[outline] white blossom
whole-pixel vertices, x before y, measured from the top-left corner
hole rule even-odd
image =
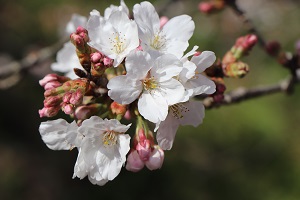
[[[87,176],[92,183],[99,185],[103,185],[107,182],[114,179],[119,173],[126,160],[126,155],[130,149],[130,136],[124,133],[129,129],[130,125],[122,125],[119,121],[114,119],[108,120],[106,119],[104,120],[97,116],[93,116],[89,119],[83,121],[82,125],[78,129],[78,133],[84,135],[80,148],[78,156],[74,169],[74,173],[73,178],[78,177],[81,179]]]
[[[135,21],[129,19],[128,15],[122,11],[117,10],[111,13],[107,19],[103,18],[100,16],[91,16],[88,22],[87,29],[89,33],[90,39],[89,45],[96,49],[108,57],[114,60],[114,66],[117,67],[130,52],[135,49],[139,46],[138,30]]]
[[[139,4],[136,4],[133,9],[134,17],[139,29],[139,36],[141,40],[141,43],[143,50],[148,51],[153,56],[158,56],[162,54],[173,54],[178,58],[182,58],[183,52],[188,48],[188,41],[191,37],[193,33],[195,26],[190,16],[184,15],[177,16],[171,19],[160,29],[160,20],[158,14],[155,9],[153,5],[149,2],[146,1]]]
[[[173,55],[163,55],[153,60],[147,52],[137,51],[139,52],[134,52],[128,55],[125,63],[127,72],[127,74],[115,77],[110,80],[107,86],[109,90],[108,95],[114,100],[121,104],[129,104],[138,98],[138,110],[143,117],[154,123],[156,123],[165,119],[168,113],[168,106],[178,103],[184,93],[184,88],[180,82],[173,78],[179,74],[182,69],[182,63]]]

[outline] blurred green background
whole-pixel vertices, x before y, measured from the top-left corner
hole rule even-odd
[[[239,200],[300,200],[300,87],[296,86],[294,95],[277,94],[251,100],[233,105],[207,110],[203,124],[197,128],[191,127],[180,127],[172,151],[165,151],[165,161],[162,169],[152,172],[146,169],[133,174],[123,169],[116,179],[102,187],[93,185],[87,180],[72,179],[73,169],[77,154],[76,150],[70,151],[53,151],[48,149],[41,139],[38,130],[39,124],[47,119],[40,119],[37,111],[43,107],[43,88],[38,85],[38,80],[51,71],[49,67],[56,57],[52,58],[46,62],[26,71],[16,85],[0,91],[0,200],[15,200],[106,199],[139,199],[150,200],[154,199]],[[0,15],[0,68],[9,59],[20,60],[23,56],[55,43],[61,39],[65,24],[69,21],[73,12],[87,16],[92,9],[97,9],[102,13],[110,4],[119,5],[119,0],[105,1],[54,0],[50,1],[30,0],[1,0]],[[195,34],[190,41],[190,49],[195,45],[199,45],[199,50],[212,50],[220,57],[233,45],[236,38],[247,33],[243,23],[228,8],[218,14],[206,16],[197,11],[198,0],[177,0],[162,11],[164,15],[171,17],[182,14],[190,14],[196,24]],[[300,9],[298,1],[286,0],[238,0],[238,4],[246,13],[267,40],[278,40],[286,51],[294,52],[294,44],[300,37]],[[225,79],[228,91],[240,86],[251,87],[272,84],[288,76],[288,72],[267,55],[257,45],[248,57],[242,59],[250,65],[250,72],[244,79]],[[168,1],[159,0],[150,2],[160,9]],[[126,1],[130,10],[137,1]]]

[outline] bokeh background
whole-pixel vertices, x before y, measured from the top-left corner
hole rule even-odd
[[[49,65],[56,60],[54,55],[44,62],[22,72],[20,76],[14,78],[19,81],[11,87],[6,81],[1,81],[0,100],[0,200],[25,200],[96,199],[139,199],[150,200],[154,199],[237,200],[300,200],[300,87],[296,85],[294,94],[288,95],[281,93],[246,101],[238,104],[207,110],[203,124],[197,128],[191,127],[180,127],[172,151],[165,151],[165,161],[162,169],[152,172],[146,169],[134,174],[123,169],[116,179],[102,187],[93,185],[87,180],[72,179],[73,169],[77,154],[76,150],[70,151],[53,151],[48,149],[41,139],[38,130],[39,124],[47,119],[40,119],[37,111],[43,107],[43,88],[38,85],[38,80],[51,71]],[[13,61],[19,61],[26,55],[35,56],[37,51],[44,47],[51,46],[63,38],[64,27],[74,12],[87,17],[92,9],[97,9],[102,13],[110,4],[119,5],[118,0],[90,0],[86,1],[74,0],[53,0],[49,1],[31,0],[1,0],[0,15],[0,71]],[[170,1],[162,0],[150,1],[168,17],[184,14],[191,15],[196,24],[195,34],[190,41],[190,48],[197,44],[200,50],[212,50],[220,57],[233,45],[236,38],[247,33],[247,29],[236,15],[228,8],[220,13],[209,16],[199,13],[197,7],[199,0],[178,0],[167,6]],[[239,5],[267,40],[279,40],[284,50],[294,52],[296,42],[300,37],[300,7],[298,1],[286,0],[237,0]],[[248,57],[242,59],[250,65],[250,72],[244,79],[225,79],[228,91],[240,86],[249,87],[272,84],[289,76],[288,71],[279,65],[276,60],[270,57],[256,45]],[[139,2],[126,0],[126,4],[131,9],[134,4]],[[57,117],[67,117],[61,114]],[[1,76],[1,80],[7,80]]]

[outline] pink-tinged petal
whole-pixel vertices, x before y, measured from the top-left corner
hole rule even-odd
[[[183,117],[179,119],[181,125],[192,125],[195,127],[199,126],[203,121],[203,119],[205,115],[205,109],[203,104],[199,101],[190,101],[182,104],[184,105],[182,106],[186,107],[187,111],[186,112],[182,112]]]
[[[161,82],[169,80],[173,77],[179,75],[182,69],[182,62],[175,57],[174,55],[168,54],[167,55],[163,55],[159,57],[154,61],[154,65],[151,70],[151,76],[152,76],[159,82]]]
[[[204,51],[198,56],[194,56],[191,58],[191,62],[195,63],[196,67],[197,65],[197,69],[196,71],[200,73],[204,71],[205,69],[209,67],[215,62],[216,58],[215,53],[210,51]]]
[[[197,74],[194,79],[191,79],[184,85],[187,90],[193,89],[193,96],[203,94],[213,94],[216,90],[216,86],[214,82],[208,78],[201,74]]]
[[[155,147],[152,153],[152,154],[149,159],[149,160],[145,162],[146,167],[150,170],[153,170],[160,169],[163,163],[164,159],[164,152],[160,147],[156,146]]]
[[[43,122],[40,124],[39,131],[41,135],[42,139],[47,146],[49,148],[53,150],[69,150],[73,148],[74,146],[75,140],[77,136],[77,131],[78,125],[77,127],[75,120],[74,122],[70,124],[66,121],[63,119],[58,119],[56,120]]]
[[[109,89],[108,93],[109,97],[120,104],[129,104],[136,100],[142,91],[143,88],[140,80],[132,79],[131,78],[126,76],[127,75],[120,75],[122,76],[117,76],[111,79],[108,84],[107,87]]]
[[[146,52],[140,51],[136,51],[138,52],[131,52],[127,57],[125,63],[127,73],[126,76],[129,76],[136,79],[141,80],[145,78],[150,69],[153,65],[150,55]]]
[[[157,135],[156,138],[159,146],[164,150],[169,150],[172,148],[174,139],[178,128],[179,127],[179,123],[178,119],[174,117],[172,112],[170,111],[166,119],[166,120],[161,122],[157,131]]]
[[[178,81],[172,78],[170,80],[160,83],[159,87],[160,86],[159,90],[164,98],[165,98],[169,106],[180,102],[182,99],[184,95],[185,90],[182,84]]]
[[[148,91],[144,91],[139,99],[138,104],[138,109],[141,115],[146,119],[154,123],[156,123],[159,121],[163,121],[167,117],[168,111],[168,106],[167,102],[163,96],[158,92],[152,91],[150,94]]]
[[[144,163],[141,159],[139,155],[136,150],[132,151],[128,156],[126,166],[126,168],[128,171],[137,172],[144,168]]]
[[[193,34],[195,27],[195,25],[191,17],[187,15],[179,15],[181,16],[177,16],[169,20],[165,25],[162,30],[166,35],[166,38],[169,39],[173,39],[181,41],[186,42],[190,39]]]

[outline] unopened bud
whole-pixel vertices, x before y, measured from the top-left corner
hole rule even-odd
[[[52,117],[56,115],[60,110],[60,106],[55,106],[57,107],[45,107],[42,109],[38,111],[40,116],[40,118],[45,117]]]
[[[45,97],[44,103],[44,107],[49,107],[58,106],[62,101],[61,97],[59,96],[51,96],[46,98]]]
[[[228,64],[223,66],[223,71],[225,75],[225,76],[230,77],[237,78],[241,78],[245,76],[249,71],[249,66],[247,64],[240,61],[231,63]]]
[[[74,108],[72,104],[68,104],[64,103],[63,105],[62,103],[62,109],[66,115],[67,114],[70,115],[74,113]]]
[[[203,13],[206,14],[211,14],[211,13],[219,11],[223,9],[225,5],[225,1],[223,0],[212,0],[209,2],[202,2],[198,4],[198,10]]]
[[[51,84],[53,85],[53,89],[59,82],[61,86],[64,82],[65,82],[71,79],[69,78],[64,76],[60,76],[56,74],[47,74],[44,78],[39,81],[39,84],[43,87],[51,88]],[[48,86],[45,85],[49,84],[48,85]]]
[[[244,36],[240,37],[237,39],[235,45],[231,48],[230,52],[231,51],[233,55],[236,59],[240,59],[243,56],[248,55],[253,46],[257,43],[258,39],[256,35],[252,34],[251,34]]]
[[[89,104],[91,105],[86,105],[77,107],[75,110],[75,117],[80,120],[84,120],[89,118],[93,115],[97,114],[99,111],[101,107],[101,105],[99,104]]]
[[[137,151],[135,150],[134,150],[130,152],[127,158],[126,168],[128,171],[137,172],[144,168],[144,163],[141,159]]]
[[[111,103],[110,107],[113,114],[119,115],[123,115],[122,116],[126,113],[126,107],[128,106],[120,104],[114,101],[115,102]]]
[[[164,161],[164,152],[157,144],[156,146],[155,144],[154,149],[151,153],[150,157],[149,157],[148,161],[145,162],[146,167],[150,170],[153,170],[160,169]]]
[[[268,42],[265,47],[266,52],[270,55],[276,57],[278,56],[281,50],[281,46],[279,42],[277,41],[270,41],[272,42]]]

